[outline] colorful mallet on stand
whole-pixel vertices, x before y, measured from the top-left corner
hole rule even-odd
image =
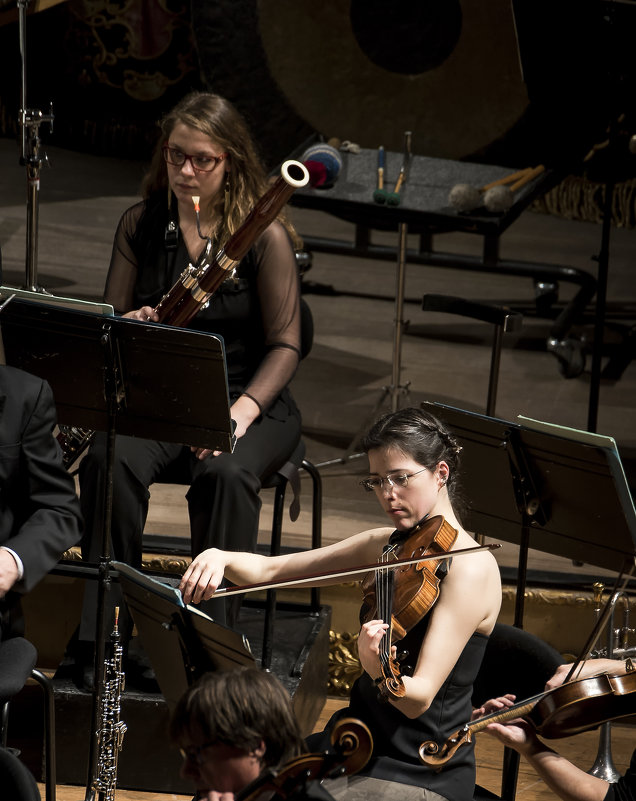
[[[385,152],[384,146],[379,146],[378,150],[377,167],[377,187],[373,194],[373,201],[379,204],[384,204],[387,197],[387,193],[384,187]]]

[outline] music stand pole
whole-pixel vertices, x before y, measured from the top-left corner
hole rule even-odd
[[[360,457],[364,455],[357,451],[361,437],[373,422],[389,395],[391,411],[395,413],[400,407],[400,398],[408,396],[410,381],[404,385],[400,385],[402,336],[406,325],[403,316],[405,289],[407,239],[408,229],[407,223],[400,223],[398,227],[398,244],[396,270],[396,292],[394,308],[393,333],[392,368],[391,385],[383,387],[381,394],[370,414],[366,416],[362,424],[341,457],[315,464],[317,468],[338,464],[345,464],[348,460]]]
[[[88,763],[86,792],[85,801],[93,801],[99,792],[97,785],[99,770],[100,730],[101,726],[100,715],[104,690],[105,638],[106,630],[106,601],[111,585],[110,569],[111,559],[111,538],[113,487],[113,470],[115,450],[116,426],[116,417],[118,409],[124,398],[123,389],[117,385],[117,378],[120,373],[113,344],[111,327],[106,324],[102,340],[105,356],[105,394],[108,406],[108,422],[106,461],[106,468],[102,490],[104,506],[101,536],[102,545],[99,563],[94,660],[94,690],[91,714],[91,732]]]
[[[612,214],[615,180],[610,166],[610,173],[604,187],[603,219],[601,233],[601,244],[598,259],[598,269],[596,299],[596,308],[588,410],[587,430],[591,432],[597,431],[602,361],[607,298],[607,291]],[[613,125],[610,131],[609,149],[613,147]]]
[[[390,388],[391,398],[391,411],[395,413],[400,407],[400,395],[408,396],[409,382],[403,386],[400,384],[401,368],[402,337],[406,324],[403,318],[404,299],[405,291],[406,263],[407,241],[408,227],[406,223],[400,223],[399,227],[395,309],[392,383]]]

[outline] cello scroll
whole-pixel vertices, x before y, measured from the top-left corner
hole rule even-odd
[[[308,782],[335,778],[342,775],[356,773],[364,767],[370,758],[373,747],[372,736],[367,726],[360,720],[353,718],[344,718],[335,724],[331,736],[332,748],[322,753],[311,753],[303,754],[290,760],[278,770],[271,769],[250,784],[235,796],[235,801],[254,801],[265,792],[274,793],[276,798],[285,798],[299,790]]]

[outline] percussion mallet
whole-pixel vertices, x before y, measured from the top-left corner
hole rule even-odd
[[[482,193],[494,187],[514,181],[527,173],[530,168],[524,168],[524,169],[496,180],[480,188],[473,185],[464,183],[455,185],[450,191],[448,200],[450,205],[459,212],[469,212],[477,208],[482,205]]]
[[[509,209],[514,202],[513,193],[540,174],[544,169],[543,164],[533,168],[528,167],[493,181],[480,188],[474,186],[470,184],[457,184],[450,191],[448,200],[450,205],[459,212],[469,212],[484,204],[490,212],[503,212]]]
[[[539,165],[533,168],[527,168],[497,181],[492,182],[482,188],[483,195],[483,204],[489,212],[501,213],[508,211],[512,206],[514,202],[514,193],[520,189],[542,173],[545,169],[543,165]]]
[[[387,197],[387,193],[384,187],[385,152],[384,147],[380,145],[378,149],[377,166],[377,188],[374,190],[373,197],[374,202],[380,204],[385,204]]]
[[[412,134],[409,130],[404,133],[404,153],[403,160],[395,187],[392,193],[387,194],[387,205],[397,206],[401,203],[400,192],[403,185],[407,180],[412,155],[411,152],[411,140]]]

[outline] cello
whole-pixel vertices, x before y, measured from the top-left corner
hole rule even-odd
[[[266,792],[274,793],[273,799],[287,798],[302,790],[309,782],[316,782],[356,773],[364,767],[370,758],[373,747],[373,739],[367,726],[361,721],[355,718],[344,718],[335,725],[331,735],[332,748],[322,753],[310,753],[302,754],[290,760],[277,770],[269,769],[234,796],[236,801],[254,801]]]

